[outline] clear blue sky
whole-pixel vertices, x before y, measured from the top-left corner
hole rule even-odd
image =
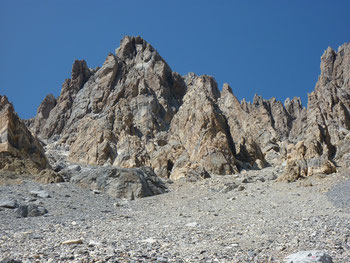
[[[274,96],[283,102],[286,97],[300,96],[305,106],[307,100],[305,95],[313,90],[319,74],[320,57],[325,49],[330,46],[337,50],[339,45],[350,41],[350,1],[298,0],[253,1],[241,0],[191,0],[184,1],[158,0],[109,1],[69,0],[52,1],[42,0],[0,0],[0,94],[8,95],[20,117],[27,118],[34,116],[37,108],[46,94],[51,93],[58,97],[64,79],[69,78],[72,64],[75,59],[85,59],[89,67],[101,66],[108,52],[113,52],[124,35],[140,35],[154,46],[174,71],[184,74],[191,72],[198,74],[208,74],[215,77],[221,89],[223,82],[228,82],[239,99],[245,98],[251,101],[255,93],[267,98]]]

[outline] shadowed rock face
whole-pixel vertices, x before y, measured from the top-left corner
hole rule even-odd
[[[37,173],[49,166],[42,147],[38,140],[34,137],[17,115],[14,110],[13,105],[8,100],[6,96],[0,96],[0,169],[12,171],[16,173]]]
[[[276,165],[287,162],[286,177],[298,178],[318,172],[337,164],[344,165],[349,156],[349,143],[341,143],[349,140],[350,121],[349,116],[350,44],[345,44],[336,52],[329,48],[321,58],[321,75],[314,91],[309,96],[308,108],[303,108],[299,98],[287,99],[283,104],[275,99],[266,100],[256,95],[251,103],[245,101],[239,102],[229,86],[225,84],[221,92],[213,78],[209,76],[197,76],[192,73],[182,76],[172,71],[167,64],[152,46],[140,37],[125,36],[115,54],[109,54],[101,68],[89,69],[84,61],[75,61],[72,70],[71,78],[64,82],[60,96],[56,99],[49,95],[39,107],[37,116],[29,122],[30,127],[41,139],[69,150],[69,160],[80,163],[103,165],[107,164],[129,168],[134,167],[151,166],[158,176],[176,179],[194,174],[205,178],[208,173],[223,174],[230,174],[242,169],[253,169],[262,168],[269,164]],[[305,146],[305,152],[299,153]]]

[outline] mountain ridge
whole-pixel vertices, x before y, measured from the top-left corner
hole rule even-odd
[[[91,165],[114,165],[128,168],[150,166],[157,175],[166,178],[177,179],[193,174],[202,178],[210,174],[230,174],[247,169],[260,169],[270,165],[282,165],[285,169],[285,175],[280,179],[291,181],[323,171],[330,173],[336,171],[336,166],[346,166],[349,149],[344,142],[349,140],[350,120],[349,61],[350,43],[340,46],[337,52],[329,47],[321,57],[321,72],[314,91],[308,94],[308,106],[303,108],[300,98],[286,99],[283,103],[273,98],[267,100],[255,94],[252,102],[238,101],[229,85],[225,83],[221,92],[214,78],[207,75],[198,76],[192,73],[182,76],[174,72],[154,48],[142,38],[125,36],[114,54],[110,53],[101,67],[90,69],[84,60],[77,60],[73,63],[71,77],[63,83],[61,93],[57,99],[49,94],[42,102],[35,117],[25,123],[44,143],[60,149],[65,149],[66,161]],[[50,163],[55,168],[60,157]]]

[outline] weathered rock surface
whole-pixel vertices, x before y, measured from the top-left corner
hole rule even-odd
[[[323,173],[328,174],[336,171],[336,165],[344,167],[348,167],[349,163],[350,116],[349,112],[350,108],[350,43],[339,46],[338,53],[329,47],[321,57],[321,73],[314,91],[308,95],[308,108],[300,112],[294,123],[290,133],[290,141],[296,144],[294,145],[303,152],[297,155],[292,151],[288,157],[290,161],[290,165],[287,164],[287,168],[286,172],[281,179],[289,175],[293,177],[300,177],[312,175],[316,173]],[[288,168],[296,165],[298,171],[294,170],[289,173]],[[303,149],[300,148],[301,144]]]
[[[315,174],[330,174],[350,165],[349,131],[350,81],[350,44],[342,45],[337,52],[329,48],[322,57],[320,77],[315,89],[309,96],[308,108],[303,108],[299,98],[287,99],[284,104],[274,99],[266,100],[256,95],[251,103],[244,101],[240,103],[227,83],[220,92],[213,77],[189,73],[185,77],[173,72],[152,46],[139,37],[125,37],[115,54],[109,54],[101,68],[89,69],[84,61],[75,61],[70,79],[66,80],[58,99],[49,94],[40,106],[36,117],[25,123],[45,142],[46,158],[38,140],[30,134],[5,97],[0,97],[0,167],[22,173],[32,171],[41,182],[50,183],[43,188],[38,182],[29,182],[26,176],[19,185],[0,184],[1,198],[0,207],[3,229],[0,240],[0,260],[15,259],[51,262],[93,261],[210,262],[292,262],[350,262],[348,233],[349,181],[342,182],[349,173],[312,177],[299,183],[274,183],[274,179],[291,182]],[[326,252],[308,251],[291,254],[306,249],[319,249]],[[324,192],[337,182],[339,183],[326,196]],[[158,197],[170,188],[172,192]],[[68,183],[54,184],[65,179]],[[166,185],[158,176],[165,177]],[[146,196],[152,197],[128,202]],[[50,161],[54,170],[48,169]]]
[[[50,169],[47,169],[43,170],[36,176],[36,180],[43,183],[47,184],[50,183],[57,183],[64,182],[64,179],[61,175]]]
[[[49,213],[44,216],[17,218],[13,209],[0,209],[0,261],[9,258],[23,261],[42,262],[225,262],[283,262],[286,257],[298,251],[313,250],[322,251],[332,257],[333,262],[350,262],[350,241],[348,237],[350,221],[349,206],[349,197],[350,181],[344,181],[344,176],[337,172],[325,178],[315,177],[308,178],[314,186],[309,187],[299,186],[299,183],[277,183],[270,180],[262,181],[262,178],[273,178],[275,174],[280,174],[282,170],[276,167],[268,167],[261,170],[252,170],[236,175],[214,175],[210,178],[189,183],[182,179],[169,184],[169,193],[131,201],[118,199],[105,194],[102,190],[98,192],[83,188],[69,182],[43,185],[26,179],[22,184],[12,184],[0,185],[0,195],[19,200],[23,204],[39,204],[47,209]],[[34,201],[30,191],[43,190],[51,194],[51,198],[38,198]],[[331,188],[332,198],[325,194],[324,188]],[[61,245],[65,242],[78,244]]]
[[[0,207],[5,208],[14,209],[18,207],[18,205],[17,200],[16,200],[12,198],[4,198],[0,200]]]
[[[80,66],[79,70],[75,69],[77,63],[73,64],[72,78],[64,83],[61,94],[46,120],[44,129],[36,130],[34,124],[30,127],[42,138],[52,140],[59,139],[60,143],[69,147],[69,160],[87,164],[112,164],[127,167],[137,167],[147,165],[150,159],[149,154],[144,145],[152,145],[157,133],[168,130],[171,120],[181,104],[182,98],[186,91],[186,87],[182,78],[177,74],[172,72],[167,64],[151,46],[139,37],[125,37],[115,55],[109,54],[101,68],[94,71],[88,69],[85,62]],[[32,123],[38,123],[43,118],[38,115]],[[76,82],[77,77],[82,81]]]
[[[56,102],[51,97],[47,97],[39,108],[37,116],[30,124],[31,128],[40,138],[47,140],[50,145],[54,140],[59,147],[68,148],[70,161],[86,164],[107,164],[125,167],[134,167],[151,166],[159,176],[175,179],[192,175],[199,177],[208,177],[208,173],[225,174],[235,173],[248,162],[248,167],[264,167],[266,163],[258,144],[249,140],[244,146],[250,154],[241,160],[236,160],[236,151],[227,118],[219,106],[220,92],[213,77],[192,74],[182,77],[171,69],[152,46],[139,37],[125,37],[115,54],[109,54],[101,68],[94,70],[88,69],[85,62],[74,62],[71,79],[64,82],[60,96]],[[40,123],[44,124],[44,128],[38,129]]]
[[[8,100],[6,96],[0,96],[0,170],[6,170],[18,173],[30,173],[34,174],[44,169],[50,167],[44,153],[44,150],[40,143],[35,136],[33,136],[24,123],[17,115],[12,104]]]
[[[22,263],[22,261],[11,259],[3,259],[5,260],[1,260],[0,263]]]
[[[167,192],[167,188],[163,182],[156,176],[151,168],[147,167],[137,168],[133,168],[103,167],[98,167],[80,172],[71,178],[71,182],[96,190],[100,190],[108,194],[113,197],[120,198],[124,198],[130,200],[134,200],[135,198],[139,198],[161,194]]]
[[[38,108],[36,118],[34,119],[29,120],[29,125],[33,126],[32,127],[32,130],[37,133],[44,127],[45,127],[46,121],[49,117],[51,110],[55,107],[57,102],[53,94],[48,94],[44,99]]]
[[[150,166],[158,176],[174,179],[185,177],[207,177],[211,174],[231,174],[243,169],[260,169],[270,165],[286,165],[285,173],[279,180],[291,181],[319,173],[333,173],[337,167],[344,167],[349,164],[350,116],[349,112],[350,102],[350,44],[343,45],[336,52],[329,47],[321,59],[321,73],[314,92],[309,95],[308,107],[303,109],[300,98],[286,99],[283,104],[274,98],[267,100],[255,95],[252,103],[244,101],[239,102],[229,85],[225,84],[221,92],[213,78],[209,76],[197,76],[192,73],[182,76],[174,72],[170,68],[153,47],[140,37],[124,37],[115,54],[109,54],[101,68],[89,69],[84,61],[75,61],[72,70],[72,77],[64,82],[60,96],[56,99],[49,94],[40,106],[36,117],[29,122],[31,129],[41,138],[58,149],[65,149],[69,161],[85,164],[119,166],[128,168]],[[57,168],[58,160],[52,165]]]
[[[41,190],[37,190],[33,191],[30,191],[30,195],[34,197],[44,198],[48,198],[51,197],[49,193],[47,191]]]
[[[175,174],[178,168],[182,168],[183,165],[204,167],[209,173],[220,174],[230,174],[238,172],[238,163],[234,156],[234,147],[227,123],[217,104],[220,92],[215,81],[212,77],[206,76],[197,77],[193,74],[189,74],[186,78],[186,83],[188,87],[188,91],[183,99],[183,104],[171,122],[170,133],[171,140],[179,142],[182,147],[176,152],[172,159],[175,160],[173,169]],[[179,167],[178,161],[183,162],[179,156],[187,156],[186,162]],[[176,179],[180,176],[172,175],[171,178]]]
[[[286,263],[310,263],[314,262],[327,263],[331,263],[333,262],[332,257],[325,253],[321,251],[302,251],[295,253],[286,257],[287,258],[283,261]]]
[[[27,205],[21,205],[16,209],[16,213],[17,217],[34,217],[41,216],[49,212],[42,206],[40,206],[33,204],[29,204]]]
[[[61,92],[60,97],[56,100],[50,95],[47,96],[38,108],[37,115],[32,123],[31,127],[34,132],[38,134],[42,135],[42,138],[46,138],[54,136],[61,133],[64,128],[67,121],[70,117],[72,112],[71,111],[72,105],[75,99],[78,92],[89,78],[91,74],[90,70],[87,66],[86,62],[83,59],[82,61],[76,60],[73,65],[72,68],[71,78],[64,81]]]

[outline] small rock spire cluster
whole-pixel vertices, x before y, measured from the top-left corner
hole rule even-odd
[[[255,95],[252,103],[244,101],[239,102],[229,85],[225,84],[220,92],[214,78],[206,75],[198,76],[193,73],[182,76],[173,71],[153,47],[140,37],[125,36],[115,54],[109,54],[101,68],[90,69],[84,60],[74,62],[71,77],[63,83],[61,93],[57,99],[52,95],[48,95],[40,105],[36,116],[27,122],[29,129],[45,143],[65,150],[70,162],[97,165],[112,165],[128,168],[150,166],[158,176],[176,179],[183,177],[206,177],[212,174],[229,174],[236,173],[243,169],[260,169],[270,165],[285,165],[285,173],[279,179],[291,181],[317,173],[331,173],[342,167],[349,166],[350,140],[350,43],[342,45],[337,52],[329,47],[321,57],[321,73],[314,91],[308,95],[308,108],[303,108],[299,98],[287,99],[284,104],[274,98],[267,100]],[[51,160],[51,165],[55,167],[55,160]],[[42,147],[37,145],[43,155]]]

